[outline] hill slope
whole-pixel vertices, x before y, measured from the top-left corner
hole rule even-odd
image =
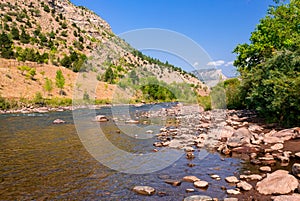
[[[191,89],[202,95],[206,95],[205,85],[194,77],[178,68],[143,55],[113,33],[108,23],[91,11],[83,7],[74,5],[68,1],[62,0],[4,0],[0,4],[1,36],[0,34],[1,57],[2,57],[0,65],[1,74],[0,85],[0,94],[5,97],[20,98],[20,97],[31,98],[38,92],[43,92],[43,94],[47,94],[44,89],[47,79],[55,83],[55,72],[59,69],[63,69],[63,74],[66,79],[65,87],[66,97],[72,97],[74,87],[80,88],[81,83],[74,83],[79,71],[83,72],[83,77],[89,76],[88,78],[95,79],[99,85],[96,92],[87,88],[81,88],[82,93],[87,93],[92,97],[97,97],[97,99],[105,99],[110,97],[116,86],[120,81],[124,84],[127,79],[134,74],[138,80],[144,77],[155,77],[159,80],[169,84],[174,82],[179,83],[185,83],[189,85]],[[20,70],[20,66],[28,66],[34,69],[36,73],[33,77],[24,75],[24,71]],[[54,86],[51,92],[51,96],[59,96],[58,89]],[[112,73],[112,79],[107,79],[108,71]]]

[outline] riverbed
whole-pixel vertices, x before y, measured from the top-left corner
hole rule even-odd
[[[183,150],[180,158],[166,168],[156,171],[143,174],[130,174],[111,169],[109,164],[103,164],[94,158],[85,147],[74,123],[74,111],[57,112],[22,114],[5,114],[0,116],[0,196],[0,200],[106,200],[182,200],[186,197],[193,195],[207,195],[221,200],[227,197],[224,188],[234,188],[224,180],[225,177],[239,174],[250,168],[250,164],[244,163],[241,159],[226,157],[214,151],[208,151],[203,148],[195,152],[196,157],[192,160],[187,159]],[[145,105],[141,107],[127,106],[120,106],[112,112],[110,107],[88,111],[88,109],[78,110],[84,114],[94,113],[105,115],[109,118],[109,122],[93,122],[88,118],[87,124],[96,125],[110,142],[121,150],[133,154],[151,154],[155,152],[153,144],[156,140],[155,134],[168,120],[159,118],[141,119],[139,124],[133,126],[150,128],[153,132],[152,137],[138,137],[146,134],[138,132],[129,133],[133,125],[125,123],[126,118],[134,119],[139,112],[158,109],[171,106],[162,104],[163,105]],[[194,175],[208,182],[210,187],[203,189],[198,189],[193,187],[193,183],[184,182],[179,186],[173,186],[164,182],[165,179],[181,180],[186,175]],[[139,195],[132,191],[133,186],[146,185],[156,188],[156,193],[152,196]],[[116,160],[112,158],[115,167],[124,165],[124,160]],[[55,125],[51,122],[56,119],[62,119],[67,123]],[[211,174],[218,174],[222,179],[218,181],[211,178]],[[189,188],[195,188],[195,192],[185,192]],[[116,125],[116,121],[122,122]],[[136,166],[141,165],[136,162]]]

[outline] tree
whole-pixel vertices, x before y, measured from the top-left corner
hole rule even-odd
[[[113,71],[110,65],[105,72],[104,77],[104,81],[110,83],[110,84],[114,83],[115,76]]]
[[[22,28],[20,37],[20,41],[25,44],[28,44],[30,41],[30,37],[26,32],[24,28]]]
[[[19,31],[17,27],[13,27],[11,30],[12,39],[14,40],[18,40],[20,39],[19,36],[20,38],[19,34],[20,36]]]
[[[0,49],[1,57],[9,59],[12,58],[14,58],[14,53],[12,49],[12,47],[13,41],[9,39],[9,38],[6,33],[2,32],[2,34],[0,36]]]
[[[236,47],[234,51],[238,56],[234,63],[240,73],[242,78],[240,95],[248,108],[257,110],[260,115],[264,116],[270,121],[275,121],[286,126],[299,125],[300,121],[300,96],[299,92],[300,84],[300,31],[299,27],[300,21],[300,1],[291,1],[287,4],[278,4],[270,8],[266,17],[262,19],[251,36],[250,40],[250,44],[241,44]]]
[[[56,85],[60,90],[59,94],[61,95],[63,94],[63,90],[65,82],[65,79],[63,75],[61,70],[57,70],[56,73]]]
[[[51,79],[46,78],[45,84],[44,87],[45,91],[49,92],[48,93],[49,96],[50,94],[53,89],[53,84]]]

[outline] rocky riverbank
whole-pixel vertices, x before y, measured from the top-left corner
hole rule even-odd
[[[204,148],[211,150],[215,150],[225,157],[237,157],[242,159],[246,163],[251,163],[255,168],[255,170],[248,170],[241,174],[225,178],[221,178],[217,175],[211,175],[212,178],[218,180],[225,180],[232,185],[232,189],[222,189],[227,193],[230,198],[224,200],[274,200],[278,201],[283,200],[300,200],[300,187],[299,183],[300,175],[300,127],[285,129],[281,129],[274,124],[264,124],[257,116],[255,112],[249,111],[222,110],[208,111],[205,112],[200,108],[196,106],[184,106],[180,104],[170,109],[162,109],[154,113],[145,113],[142,117],[166,116],[170,115],[176,119],[176,124],[161,128],[160,133],[156,135],[158,141],[154,143],[155,151],[160,151],[161,147],[166,147],[185,150],[187,159],[191,162],[187,165],[193,168],[194,153]],[[165,181],[174,186],[180,185],[181,182],[193,182],[195,188],[206,188],[209,184],[196,176],[198,175],[189,175],[177,181]],[[200,195],[187,198],[185,200],[218,200],[215,198],[208,198]],[[186,189],[192,193],[194,189]]]

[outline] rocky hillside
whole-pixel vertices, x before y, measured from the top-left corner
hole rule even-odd
[[[202,95],[207,95],[208,91],[203,83],[191,75],[172,65],[163,63],[158,60],[146,56],[132,47],[113,33],[108,23],[106,22],[97,15],[84,7],[74,5],[66,0],[3,0],[0,4],[0,24],[1,28],[0,43],[1,69],[0,94],[5,97],[16,97],[20,98],[21,93],[29,96],[43,90],[46,80],[49,79],[55,82],[55,72],[59,68],[65,68],[65,77],[77,77],[72,72],[84,72],[99,82],[106,82],[113,85],[117,84],[128,77],[134,78],[139,81],[142,77],[156,77],[158,81],[162,81],[169,84],[174,82],[179,83],[186,83],[195,91]],[[19,69],[23,66],[28,66],[35,70],[35,75],[28,79],[28,76],[23,76],[24,71]],[[67,96],[72,96],[72,88],[75,84],[73,79],[66,79]],[[91,96],[102,97],[101,94],[96,95],[93,90],[85,89],[81,89],[82,92],[86,92]],[[14,85],[16,80],[21,83],[25,84],[25,86]],[[10,93],[11,86],[15,86],[14,93]],[[57,95],[57,91],[54,90],[53,95]],[[30,88],[27,92],[24,88]],[[39,68],[44,68],[44,70],[39,70]]]

